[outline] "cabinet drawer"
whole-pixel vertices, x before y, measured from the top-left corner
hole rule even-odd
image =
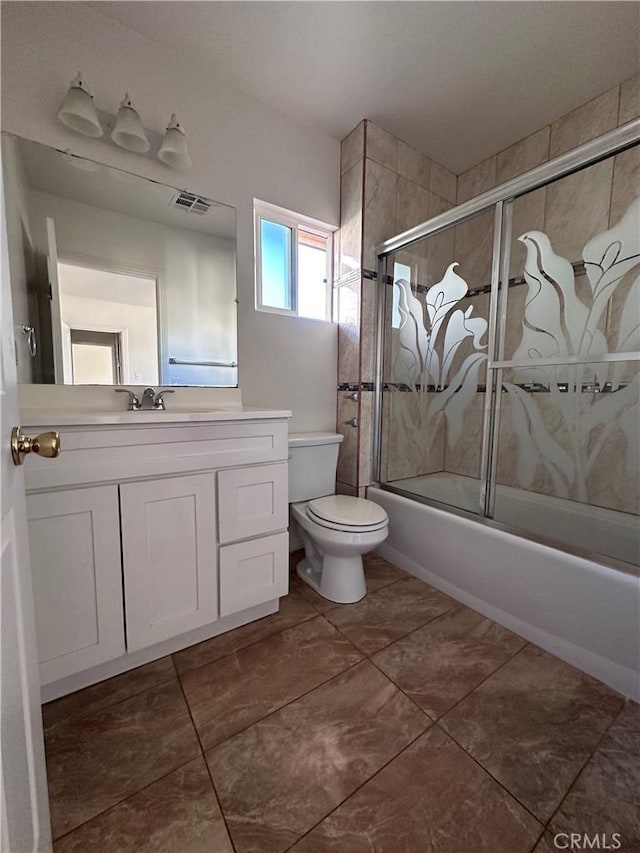
[[[289,573],[288,533],[281,533],[274,535],[226,546],[220,548],[220,611],[222,617],[282,596],[287,594]]]
[[[223,470],[218,473],[219,542],[226,543],[283,530],[288,527],[288,475],[287,462],[278,464]]]
[[[122,548],[127,626],[127,645],[130,653],[215,621],[217,617],[217,558],[215,538],[215,479],[213,473],[128,483],[120,486],[122,525]]]
[[[99,487],[29,495],[27,505],[38,649],[41,683],[46,684],[120,656],[125,652],[124,635],[118,501],[117,486]]]

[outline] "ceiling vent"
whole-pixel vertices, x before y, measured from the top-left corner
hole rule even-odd
[[[197,195],[184,191],[177,194],[172,200],[171,205],[176,208],[184,211],[202,215],[206,214],[212,206],[212,202]]]

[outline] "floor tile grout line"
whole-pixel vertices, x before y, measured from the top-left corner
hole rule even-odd
[[[515,658],[526,650],[531,644],[525,639],[521,637],[523,641],[523,645],[512,654],[496,668],[493,672],[488,675],[477,684],[466,694],[457,701],[441,715],[437,718],[436,722],[442,720],[475,692],[481,688],[484,684],[492,678],[508,664],[512,662]],[[519,637],[521,635],[514,635]]]
[[[520,805],[541,827],[543,832],[546,827],[545,822],[535,814],[511,791],[488,769],[474,756],[447,730],[440,725],[440,719],[433,724],[446,736],[462,750],[480,769],[496,782],[496,783],[509,797]]]
[[[545,829],[549,828],[552,821],[560,810],[563,804],[572,791],[581,775],[593,758],[612,728],[615,723],[626,709],[629,699],[628,697],[623,697],[625,701],[620,711],[613,717],[592,751],[588,756],[574,777],[565,794],[555,810],[545,825]]]
[[[384,675],[412,702],[435,723],[439,721],[469,696],[477,689],[500,670],[504,666],[516,657],[529,644],[525,639],[524,645],[511,655],[504,661],[492,672],[475,685],[449,708],[437,717],[433,717],[410,696],[401,685],[396,682],[393,677],[383,670],[372,658],[379,653],[374,653],[369,659],[372,664]],[[435,618],[433,622],[452,611],[448,611]],[[399,640],[405,640],[410,635],[406,635]],[[383,651],[389,648],[388,645],[379,651]],[[432,624],[431,622],[425,624]]]
[[[225,743],[239,735],[244,733],[257,724],[267,719],[280,711],[312,693],[317,689],[326,685],[335,679],[343,675],[366,661],[366,658],[362,658],[344,669],[328,678],[296,697],[269,712],[263,716],[253,721],[241,729],[216,743],[205,749],[203,745],[203,752],[205,755]]]
[[[435,621],[448,613],[451,613],[458,606],[463,606],[454,599],[450,599],[453,603],[452,607],[432,617],[419,625],[415,628],[410,629],[407,633],[395,638],[391,640],[383,646],[371,652],[367,652],[362,649],[350,638],[344,632],[340,632],[354,645],[369,659],[374,655],[382,651],[397,642],[406,638],[418,630]],[[342,626],[336,626],[328,617],[328,613],[323,614],[329,623],[339,631]]]
[[[322,614],[317,612],[309,614],[298,621],[275,630],[271,633],[259,638],[211,660],[181,672],[174,663],[178,677],[185,675],[222,660],[252,646],[270,639],[285,631],[298,626]],[[225,635],[237,629],[231,629],[231,631],[221,634],[215,635],[208,640],[200,641],[204,643]],[[241,628],[247,625],[257,624],[260,620],[256,620],[237,627]],[[278,614],[280,610],[261,618],[269,618]],[[180,650],[171,654],[171,658],[185,650]]]
[[[211,771],[208,764],[202,742],[196,725],[180,678],[178,678],[183,699],[185,703],[191,724],[194,730],[200,751],[201,757],[203,761],[214,793],[233,853],[236,853],[236,848],[229,828],[220,797],[219,797]]]
[[[179,677],[172,660],[173,670],[173,675],[155,683],[145,688],[126,695],[104,706],[89,708],[83,711],[77,713],[73,713],[46,727],[43,714],[43,730],[45,734],[52,731],[62,723],[68,724],[74,720],[79,720],[92,713],[96,713],[109,710],[119,704],[132,698],[141,696],[158,687],[169,683],[173,680]],[[76,694],[96,685],[89,685],[88,687],[66,694],[50,702],[54,702]],[[127,670],[111,678],[116,678],[127,673],[135,670]],[[42,708],[46,705],[51,703],[43,703]],[[105,682],[96,682],[96,684],[101,684]],[[159,658],[156,660],[161,660],[164,658]],[[171,658],[171,655],[166,656]]]
[[[380,767],[369,777],[359,785],[333,808],[311,827],[295,840],[283,853],[286,853],[306,837],[345,803],[354,796],[385,769],[389,765],[399,757],[407,750],[418,740],[433,728],[434,723],[427,717],[429,721],[429,725],[424,729],[398,752],[387,761]]]
[[[176,667],[174,656],[180,654],[181,650],[170,654],[176,673],[179,678],[204,667],[217,662],[225,658],[230,657],[238,652],[276,636],[290,629],[298,626],[319,616],[323,617],[332,627],[337,628],[331,621],[327,619],[327,613],[333,610],[338,610],[339,606],[330,608],[330,611],[322,611],[318,610],[311,600],[306,597],[303,593],[299,593],[306,603],[313,608],[314,612],[294,623],[277,629],[272,633],[252,641],[212,660],[198,665],[182,672]],[[374,595],[378,592],[406,579],[412,579],[409,575],[407,578],[399,578],[373,591],[370,595]],[[214,639],[218,636],[224,635],[217,635],[208,639]],[[361,650],[356,646],[361,653],[367,655]],[[277,614],[269,614],[266,618]],[[354,646],[353,641],[349,640]],[[249,624],[256,624],[254,623],[246,623]],[[208,642],[206,640],[201,642]],[[286,594],[292,594],[290,592]]]
[[[67,837],[81,828],[103,816],[144,791],[196,760],[200,756],[193,756],[186,761],[181,763],[152,781],[144,785],[140,788],[122,798],[63,834],[52,839],[54,844]]]

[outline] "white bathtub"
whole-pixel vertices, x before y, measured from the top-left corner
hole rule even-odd
[[[390,536],[377,552],[409,572],[630,697],[640,701],[640,579],[636,576],[529,540],[478,521],[466,518],[371,486],[366,496],[385,508],[390,518]]]
[[[503,524],[549,538],[555,538],[570,545],[607,556],[637,566],[640,561],[640,520],[638,516],[498,484],[496,492],[495,518]],[[396,481],[391,484],[408,492],[472,512],[477,512],[480,501],[480,479],[447,472],[439,472]]]

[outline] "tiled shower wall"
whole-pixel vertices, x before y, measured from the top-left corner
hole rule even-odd
[[[338,238],[337,264],[334,291],[334,310],[339,329],[337,427],[344,437],[338,464],[338,492],[363,495],[371,480],[373,413],[373,385],[375,369],[376,247],[382,241],[452,207],[456,203],[457,180],[454,174],[369,121],[363,121],[342,141],[341,178],[341,225]],[[353,418],[357,419],[357,428],[350,424]],[[357,400],[350,399],[355,392]]]
[[[363,121],[342,141],[341,218],[334,296],[335,315],[339,324],[337,425],[344,438],[338,465],[338,491],[360,495],[371,481],[375,333],[376,247],[381,241],[434,216],[638,116],[640,112],[640,78],[636,77],[604,94],[456,177],[449,171],[369,121]],[[513,274],[521,274],[524,260],[522,245],[514,239],[523,231],[535,228],[557,236],[564,252],[577,256],[588,239],[617,220],[640,183],[640,154],[636,148],[521,199],[515,209],[511,268]],[[424,436],[414,434],[410,394],[393,394],[393,439],[388,457],[390,479],[444,470],[478,477],[480,460],[482,394],[466,413],[464,434],[454,447],[448,447],[443,430],[426,454]],[[442,235],[437,252],[441,273],[452,259],[458,261],[471,290],[488,285],[490,278],[492,231],[492,215],[484,215]],[[476,316],[488,317],[488,294],[480,294],[458,307],[472,305]],[[499,481],[510,483],[509,436],[505,435]],[[628,495],[611,496],[602,504],[621,509],[638,496]],[[438,279],[425,274],[427,285]],[[347,423],[357,417],[357,429]],[[527,289],[516,288],[522,298]],[[513,297],[512,307],[517,310],[517,298]],[[356,390],[357,401],[348,398]]]

